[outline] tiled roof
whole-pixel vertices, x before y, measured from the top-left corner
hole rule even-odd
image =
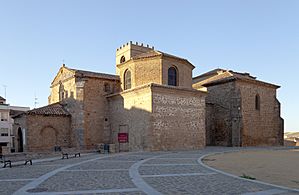
[[[67,68],[70,70],[75,71],[75,72],[76,75],[80,75],[90,77],[104,78],[107,79],[119,80],[119,76],[108,74],[95,72],[82,70]]]
[[[152,57],[159,56],[163,55],[161,53],[154,50],[151,50],[151,51],[143,53],[137,55],[132,57],[132,59],[136,59],[147,58]]]
[[[215,69],[207,73],[205,73],[194,78],[193,79],[193,86],[196,87],[201,86],[205,86],[205,87],[228,82],[236,80],[242,80],[244,81],[257,83],[269,86],[270,87],[274,87],[279,88],[279,86],[261,81],[257,80],[256,77],[251,76],[249,73],[243,73],[237,72],[230,70],[219,69]]]
[[[216,75],[220,72],[225,72],[225,71],[224,69],[216,68],[218,69],[214,69],[210,71],[205,73],[192,78],[195,82],[202,80],[203,80],[208,77],[210,77],[214,75]]]
[[[30,115],[38,115],[55,116],[68,116],[70,115],[68,111],[64,109],[63,105],[59,103],[56,103],[52,104],[42,107],[27,111],[25,114]]]
[[[142,53],[132,57],[132,59],[138,59],[149,58],[159,56],[164,56],[174,58],[188,62],[189,64],[193,66],[188,60],[180,57],[176,56],[163,52],[155,50],[151,50],[151,51],[144,53]]]
[[[7,100],[1,96],[0,95],[0,100]]]

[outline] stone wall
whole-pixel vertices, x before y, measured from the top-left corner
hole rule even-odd
[[[74,72],[70,71],[66,68],[62,67],[53,82],[51,88],[50,103],[54,103],[60,101],[59,96],[59,90],[63,89],[65,95],[62,101],[65,105],[65,107],[72,116],[72,121],[71,142],[76,143],[77,147],[86,148],[93,148],[96,144],[109,142],[109,128],[107,125],[107,114],[108,106],[106,98],[104,96],[108,94],[114,93],[120,90],[119,81],[114,81],[109,79],[81,76],[74,76]]]
[[[17,129],[20,127],[25,130],[25,151],[32,152],[50,151],[54,151],[55,146],[67,147],[71,147],[74,145],[71,142],[70,134],[71,130],[70,122],[71,118],[63,116],[56,116],[34,115],[23,115],[15,119],[16,124],[15,129],[17,136]]]
[[[127,62],[132,56],[133,57],[142,53],[145,53],[149,51],[153,50],[153,47],[149,47],[148,45],[139,44],[130,42],[121,46],[121,47],[117,49],[116,54],[116,64],[120,64],[120,60],[122,56],[124,56]]]
[[[242,146],[260,146],[279,145],[283,145],[283,122],[280,116],[280,104],[276,97],[276,88],[263,85],[259,85],[255,83],[251,83],[238,81],[237,86],[240,90],[242,98],[242,114],[243,118],[242,141]],[[260,109],[256,109],[255,104],[255,100],[257,93],[260,98]]]
[[[64,67],[61,67],[58,74],[57,75],[52,83],[51,87],[50,91],[51,90],[49,98],[49,104],[52,104],[60,101],[59,96],[59,92],[62,88],[64,92],[64,96],[63,99],[70,98],[77,99],[76,93],[77,95],[76,88],[76,83],[74,75],[74,73]]]
[[[117,65],[116,68],[117,75],[119,75],[121,84],[121,91],[125,90],[124,89],[124,74],[126,70],[129,70],[131,73],[131,88],[134,88],[135,86],[135,65],[134,61],[131,60],[131,61],[121,64]]]
[[[145,59],[135,60],[135,85],[136,87],[139,86],[146,84],[153,83],[161,84],[162,82],[162,74],[161,76],[162,69],[162,65],[161,61],[162,61],[160,57],[156,57],[156,58]]]
[[[215,117],[214,104],[212,103],[207,103],[206,101],[206,119],[205,123],[206,127],[206,145],[209,146],[214,146],[216,145],[215,134],[216,134],[215,130]]]
[[[154,83],[159,84],[168,85],[168,70],[171,66],[176,67],[178,76],[178,86],[186,88],[192,89],[192,71],[194,67],[190,64],[182,60],[168,57],[156,56],[158,57],[153,57],[149,58],[132,60],[126,63],[121,64],[117,65],[117,73],[119,74],[121,81],[121,86],[124,91],[124,74],[126,70],[131,70],[131,84],[132,88],[134,88],[145,84]]]
[[[108,98],[109,102],[109,109],[110,113],[109,118],[112,135],[112,143],[117,143],[117,132],[125,132],[129,133],[129,142],[127,149],[131,151],[146,150],[144,151],[173,150],[198,149],[205,146],[205,93],[193,90],[165,86],[154,84],[148,84],[134,89],[123,92],[117,95],[113,95]],[[119,146],[125,148],[125,143]]]
[[[207,140],[207,145],[233,146],[239,146],[240,142],[238,134],[239,128],[236,128],[236,126],[240,125],[240,110],[239,112],[240,104],[240,98],[237,91],[235,87],[235,82],[228,82],[230,83],[225,83],[208,87],[208,96],[206,97],[206,101],[209,106],[207,106],[206,114],[207,114],[206,121],[207,119],[207,129],[205,130],[209,133],[206,134],[210,136]],[[233,141],[232,137],[236,137]]]
[[[176,67],[178,76],[178,86],[186,88],[192,89],[192,71],[194,67],[186,62],[178,59],[166,57],[163,57],[162,62],[163,66],[162,75],[162,84],[167,85],[168,85],[168,69],[173,66]]]
[[[211,86],[208,87],[208,95],[206,99],[207,104],[208,104],[206,112],[207,138],[207,145],[234,146],[262,146],[283,145],[283,121],[280,116],[280,104],[276,97],[276,88],[257,82],[252,83],[239,80],[237,81],[224,83]],[[257,93],[260,98],[260,108],[258,111],[255,107],[255,100]]]
[[[154,85],[152,88],[153,103],[152,120],[152,133],[151,131],[152,146],[151,150],[175,150],[198,149],[205,146],[205,93],[197,91],[164,86]]]
[[[86,80],[85,78],[74,78],[74,82],[75,84],[73,88],[74,92],[74,97],[76,98],[71,97],[64,99],[63,102],[65,105],[65,109],[70,113],[72,117],[71,124],[71,130],[72,128],[71,135],[71,141],[72,143],[76,143],[76,147],[84,147],[85,145],[84,138],[85,140],[84,129],[84,106],[83,102],[84,98],[84,88]]]
[[[126,70],[130,70],[131,72],[131,88],[133,88],[146,84],[153,82],[154,83],[162,83],[162,74],[161,76],[162,68],[161,57],[157,57],[149,59],[144,59],[132,60],[124,64],[118,65],[117,67],[120,78],[122,85],[121,83],[122,92],[124,89],[124,74]]]
[[[143,86],[138,88],[126,91],[119,94],[108,97],[109,113],[109,121],[111,136],[111,143],[116,143],[117,147],[122,151],[132,151],[149,150],[150,146],[149,140],[153,138],[148,134],[150,131],[151,125],[150,121],[152,105],[151,90],[149,86]],[[117,139],[118,133],[129,133],[129,143],[123,143],[119,144]]]
[[[109,143],[110,139],[110,129],[108,124],[108,103],[105,95],[111,94],[119,90],[118,86],[120,82],[110,80],[94,78],[89,78],[85,81],[84,90],[84,99],[83,103],[84,121],[84,141],[87,148],[93,147],[97,144],[102,143]]]

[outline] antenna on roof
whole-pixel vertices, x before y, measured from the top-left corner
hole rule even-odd
[[[34,107],[35,109],[38,103],[38,99],[36,95],[36,94],[35,92],[34,99]]]

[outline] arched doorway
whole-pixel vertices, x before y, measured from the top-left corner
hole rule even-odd
[[[38,148],[41,150],[53,150],[54,148],[57,144],[57,130],[54,128],[50,126],[48,126],[41,129],[40,136],[39,144]]]
[[[19,126],[18,131],[18,152],[23,152],[23,135],[22,130]]]

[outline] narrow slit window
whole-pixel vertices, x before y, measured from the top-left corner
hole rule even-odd
[[[260,96],[257,94],[255,98],[255,108],[256,110],[260,110]]]
[[[109,83],[105,83],[104,86],[104,91],[106,92],[110,92],[110,84]]]

